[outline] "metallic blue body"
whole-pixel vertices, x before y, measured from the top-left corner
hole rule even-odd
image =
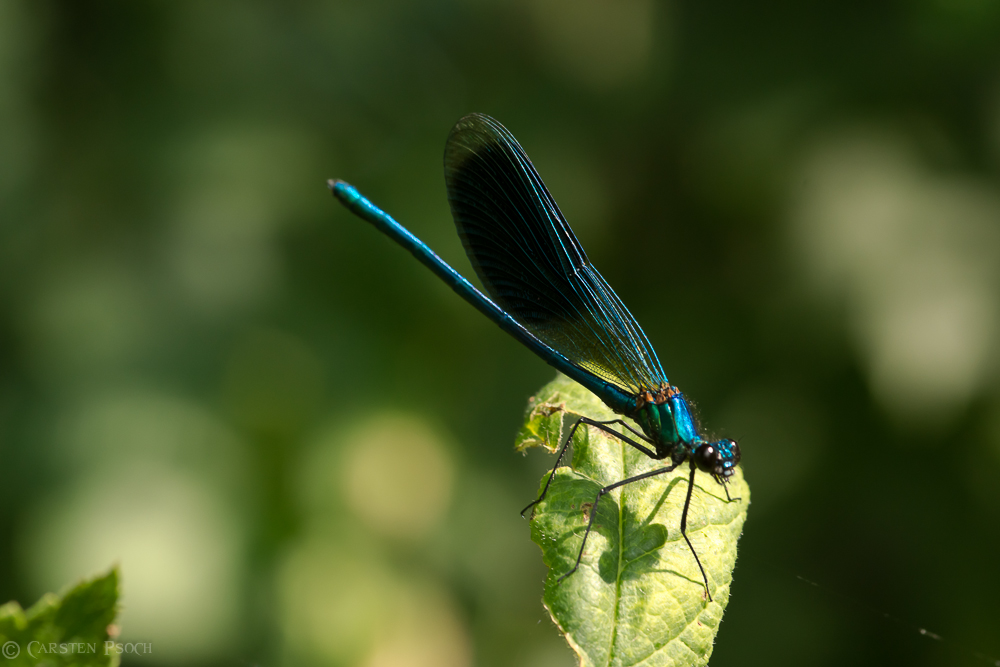
[[[693,445],[702,443],[702,438],[698,433],[694,420],[687,402],[679,392],[667,400],[674,418],[676,430],[681,441]]]
[[[352,185],[340,180],[328,183],[332,192],[351,212],[370,223],[405,248],[464,299],[549,364],[595,394],[615,412],[634,419],[656,448],[656,458],[680,462],[692,455],[698,446],[706,442],[699,432],[687,401],[679,391],[660,403],[649,403],[637,408],[636,396],[628,394],[614,384],[604,381],[568,360],[563,354],[542,342],[431,250],[427,245],[365,197]],[[725,472],[718,472],[727,478],[738,460],[724,440],[712,443],[724,453]]]
[[[513,136],[495,120],[481,114],[469,114],[455,125],[446,144],[444,164],[449,201],[459,235],[474,267],[490,296],[484,295],[415,236],[344,181],[329,181],[331,191],[348,209],[400,244],[463,298],[549,364],[591,391],[616,413],[635,419],[652,448],[631,443],[655,459],[671,459],[676,465],[686,460],[721,481],[730,476],[740,457],[738,445],[729,439],[709,443],[702,437],[686,399],[667,380],[658,359],[644,332],[591,262],[524,151]]]

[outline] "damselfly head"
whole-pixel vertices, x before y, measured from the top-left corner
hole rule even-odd
[[[741,454],[738,443],[730,439],[724,439],[714,442],[701,444],[694,451],[693,458],[696,465],[699,469],[712,475],[722,482],[734,474],[736,465],[740,462]]]

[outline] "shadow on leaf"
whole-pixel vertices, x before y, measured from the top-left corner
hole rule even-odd
[[[598,574],[608,584],[625,577],[633,579],[645,574],[658,571],[659,551],[667,542],[670,533],[666,525],[652,522],[672,490],[681,480],[674,479],[666,486],[656,506],[642,519],[627,507],[623,510],[614,496],[607,494],[600,501],[585,553],[591,553],[597,534],[605,538],[607,547],[598,559]],[[558,485],[559,504],[553,503],[547,510],[565,513],[565,530],[558,540],[565,545],[566,571],[575,563],[579,541],[585,533],[596,496],[601,487],[591,480],[562,478]]]

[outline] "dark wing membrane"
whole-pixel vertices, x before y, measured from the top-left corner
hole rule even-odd
[[[656,387],[666,380],[659,362],[643,331],[603,278],[597,272],[522,148],[505,128],[487,115],[473,114],[460,119],[450,134],[445,150],[445,176],[452,213],[462,242],[479,278],[494,301],[533,334],[581,368],[633,394]]]

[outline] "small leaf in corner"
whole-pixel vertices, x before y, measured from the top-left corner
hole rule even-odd
[[[107,651],[105,644],[109,639],[109,628],[113,628],[118,612],[118,568],[112,568],[107,574],[83,581],[61,595],[47,594],[25,612],[15,600],[0,607],[0,649],[5,660],[3,664],[12,667],[24,667],[42,664],[57,666],[92,667],[114,667],[120,663],[116,651]]]

